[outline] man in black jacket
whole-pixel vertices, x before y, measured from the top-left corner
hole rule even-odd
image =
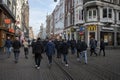
[[[35,63],[36,65],[35,66],[38,70],[40,68],[40,64],[42,57],[41,53],[42,54],[44,50],[44,48],[40,38],[38,38],[36,43],[35,44],[34,48],[35,58]]]
[[[14,55],[15,59],[15,63],[18,63],[19,56],[21,44],[18,37],[17,36],[15,42],[14,40],[12,47],[13,45]]]

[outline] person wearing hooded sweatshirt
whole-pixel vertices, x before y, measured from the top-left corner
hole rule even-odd
[[[52,57],[55,53],[55,45],[50,38],[49,41],[46,45],[45,52],[46,50],[46,54],[48,58],[49,62],[49,67],[51,67],[52,61]]]
[[[34,48],[35,60],[35,66],[38,70],[40,67],[41,60],[42,58],[42,54],[44,50],[44,48],[40,38],[38,38],[36,43],[35,44]]]

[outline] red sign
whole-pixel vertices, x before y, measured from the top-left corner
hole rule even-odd
[[[4,19],[4,21],[6,24],[10,24],[11,22],[11,20],[9,19]]]
[[[83,35],[84,33],[85,32],[80,32],[80,35]]]
[[[14,33],[15,32],[13,28],[12,30],[10,27],[9,32]]]

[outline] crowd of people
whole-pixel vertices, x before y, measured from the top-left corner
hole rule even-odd
[[[32,51],[33,54],[35,58],[35,67],[38,69],[40,69],[40,64],[43,56],[41,55],[44,53],[45,53],[48,59],[48,63],[50,68],[52,64],[52,59],[54,54],[55,55],[56,53],[56,58],[60,58],[63,60],[61,61],[65,63],[65,66],[68,66],[68,56],[67,58],[68,53],[72,53],[70,54],[72,55],[76,54],[77,55],[77,59],[80,63],[82,61],[82,57],[84,59],[84,63],[86,64],[88,63],[87,56],[87,50],[88,46],[84,39],[76,41],[76,40],[73,39],[71,40],[65,40],[61,39],[57,40],[58,39],[54,40],[50,38],[51,39],[42,40],[39,38],[36,39],[38,40],[34,39],[33,39],[31,43]],[[24,49],[24,54],[26,59],[28,59],[28,57],[30,44],[28,44],[31,42],[25,39],[21,43],[18,37],[13,41],[10,40],[10,37],[8,37],[5,43],[6,51],[8,58],[10,57],[11,53],[11,46],[13,49],[15,59],[15,63],[18,63],[20,51],[20,49],[23,45]],[[102,50],[103,50],[103,56],[105,56],[105,44],[103,40],[104,39],[101,39],[100,44],[100,49],[98,54],[96,51],[97,45],[97,41],[93,38],[91,38],[90,43],[90,56],[94,55],[93,54],[93,52],[96,56],[100,55]]]

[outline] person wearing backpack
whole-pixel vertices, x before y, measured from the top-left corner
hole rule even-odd
[[[38,70],[40,67],[41,60],[42,58],[42,54],[44,50],[44,48],[40,38],[38,38],[36,43],[35,44],[34,48],[35,58],[35,66]]]

